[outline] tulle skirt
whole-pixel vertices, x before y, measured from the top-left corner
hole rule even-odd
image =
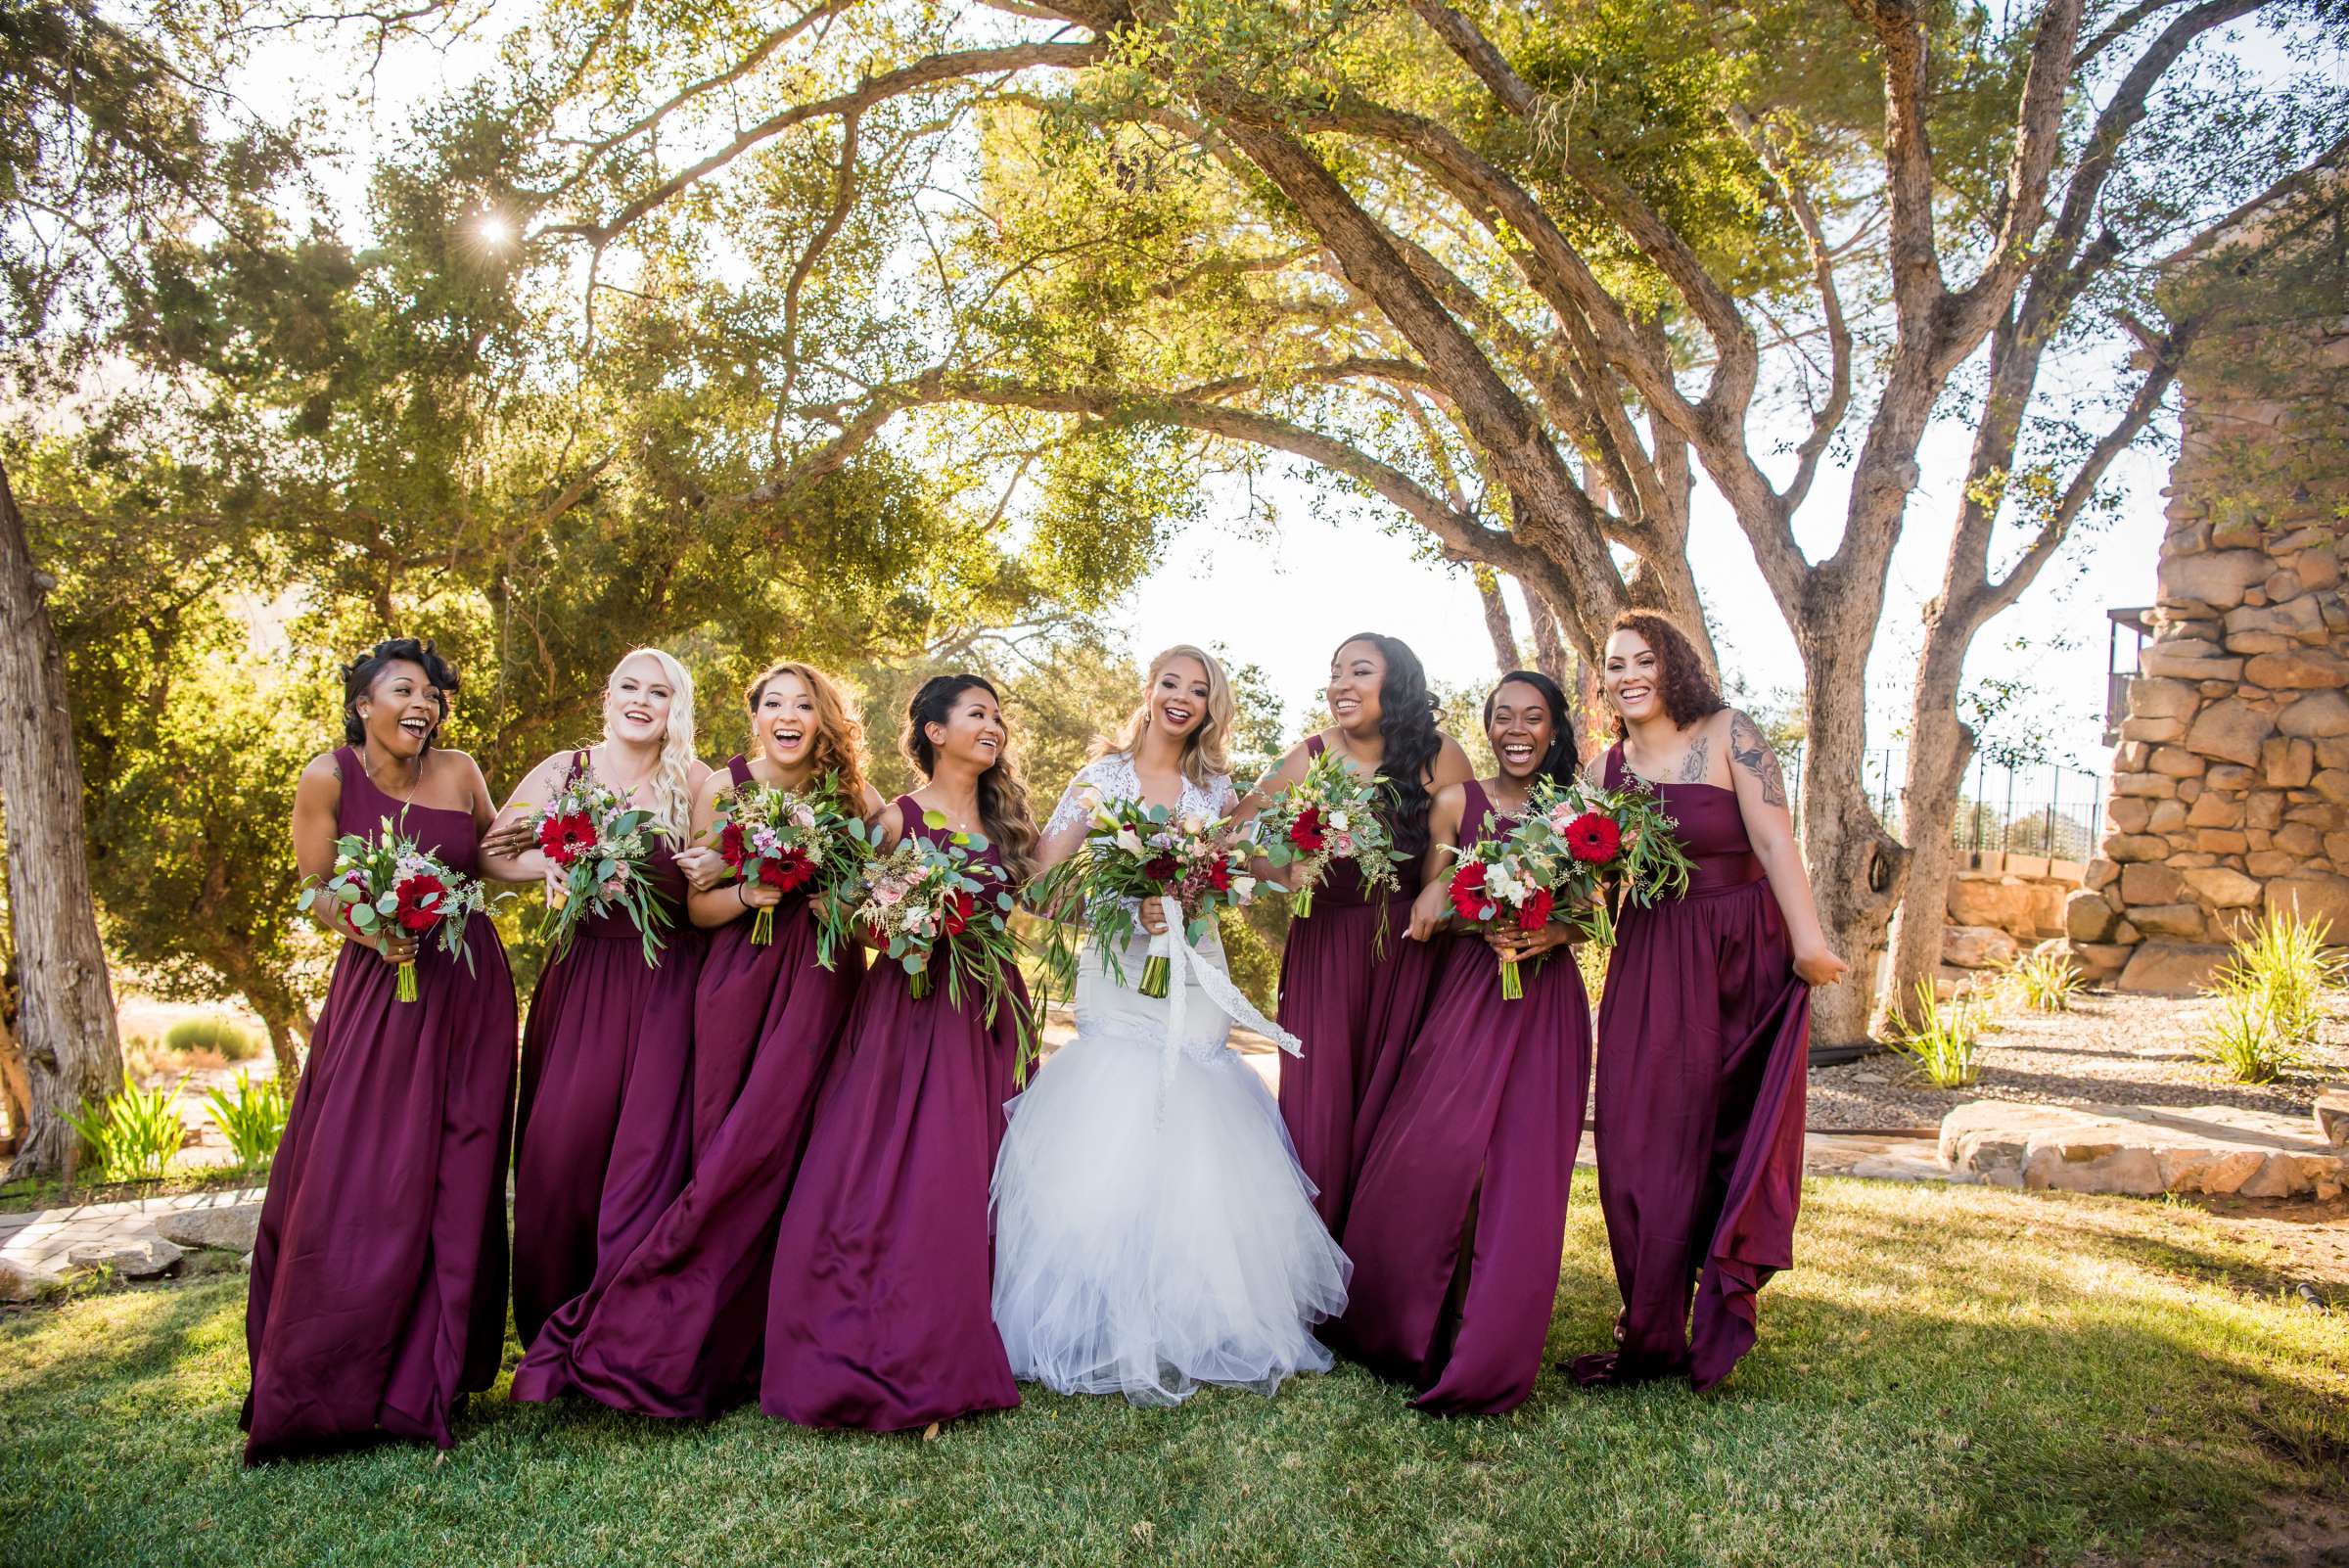
[[[1225,1041],[1229,1024],[1195,984],[1187,993],[1184,1052],[1159,1107],[1167,1004],[1135,993],[1144,952],[1137,942],[1118,981],[1088,952],[1078,994],[1078,1034],[1008,1106],[1012,1116],[990,1188],[995,1217],[994,1317],[1015,1375],[1064,1393],[1123,1394],[1135,1405],[1172,1405],[1209,1382],[1272,1394],[1287,1376],[1331,1366],[1311,1326],[1343,1312],[1351,1265],[1325,1229],[1271,1093]]]

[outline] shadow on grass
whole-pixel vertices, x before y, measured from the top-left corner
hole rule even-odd
[[[739,1562],[1341,1563],[2001,1564],[2134,1553],[2158,1537],[2224,1544],[2277,1492],[2309,1490],[2335,1448],[2344,1385],[2336,1327],[2212,1282],[2241,1280],[2250,1255],[2206,1215],[2110,1201],[1814,1181],[1794,1269],[1765,1291],[1761,1346],[1725,1387],[1704,1397],[1671,1385],[1585,1394],[1547,1368],[1530,1404],[1507,1417],[1440,1421],[1407,1409],[1408,1393],[1352,1367],[1290,1384],[1273,1400],[1213,1389],[1172,1412],[1031,1391],[1022,1410],[951,1425],[940,1442],[802,1432],[745,1409],[711,1423],[657,1423],[572,1403],[549,1408],[477,1400],[447,1459],[406,1445],[244,1474],[219,1390],[242,1382],[235,1292],[211,1284],[115,1320],[99,1301],[74,1305],[45,1327],[0,1326],[0,1560],[15,1563]],[[1603,1346],[1616,1303],[1590,1178],[1577,1179],[1549,1360]]]

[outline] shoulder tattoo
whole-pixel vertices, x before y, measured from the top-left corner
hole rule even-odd
[[[1733,711],[1730,716],[1728,746],[1732,764],[1748,771],[1760,785],[1765,804],[1783,808],[1787,801],[1781,769],[1774,752],[1754,722],[1742,712]]]
[[[1683,783],[1705,783],[1709,762],[1709,737],[1700,736],[1691,743],[1684,755],[1675,782]]]

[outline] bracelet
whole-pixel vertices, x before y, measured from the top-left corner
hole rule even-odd
[[[748,909],[747,895],[747,884],[739,881],[737,882],[738,903],[744,908]]]

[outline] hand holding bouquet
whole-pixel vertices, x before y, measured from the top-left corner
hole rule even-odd
[[[806,888],[815,901],[819,965],[832,969],[834,948],[845,933],[847,911],[862,894],[861,872],[868,849],[862,821],[841,802],[837,775],[827,774],[813,790],[805,794],[748,781],[720,795],[711,842],[739,880],[787,894]],[[750,941],[763,946],[773,941],[774,909],[771,905],[758,907]]]
[[[1358,865],[1366,893],[1395,892],[1401,885],[1396,865],[1408,857],[1394,849],[1387,828],[1373,809],[1378,792],[1385,782],[1382,775],[1363,777],[1352,770],[1335,751],[1325,751],[1311,761],[1303,777],[1276,797],[1261,815],[1258,842],[1263,852],[1275,867],[1298,865],[1301,869],[1291,907],[1296,918],[1310,917],[1313,891],[1333,859],[1351,859]]]
[[[419,940],[438,927],[442,951],[463,956],[470,972],[474,961],[464,939],[469,915],[488,908],[483,885],[456,872],[409,839],[396,836],[388,818],[375,838],[351,834],[337,840],[335,860],[326,880],[301,892],[298,906],[306,911],[319,909],[363,938],[395,929]],[[412,1003],[418,995],[414,963],[411,959],[397,965],[395,999]]]
[[[1132,801],[1104,801],[1096,797],[1091,803],[1088,834],[1073,855],[1031,884],[1031,902],[1048,913],[1060,910],[1080,912],[1096,950],[1121,981],[1120,960],[1136,930],[1139,902],[1172,897],[1182,910],[1185,943],[1195,946],[1221,908],[1245,906],[1253,898],[1257,880],[1247,873],[1228,819],[1174,814],[1166,807]],[[1153,934],[1138,989],[1143,996],[1163,998],[1169,994],[1172,932]],[[1057,985],[1073,983],[1075,959],[1069,927],[1055,921],[1046,938],[1045,962]]]
[[[670,923],[669,913],[649,873],[653,831],[650,810],[629,807],[618,791],[582,773],[530,817],[533,840],[559,874],[552,887],[541,934],[552,939],[553,957],[560,957],[586,917],[618,908],[624,911],[640,933],[646,964],[657,967],[663,943],[657,932]]]

